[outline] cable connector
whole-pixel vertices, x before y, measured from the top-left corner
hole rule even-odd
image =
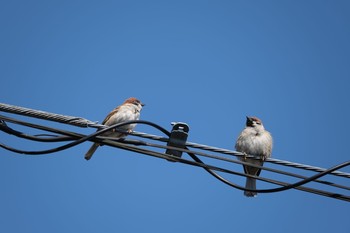
[[[173,122],[171,123],[173,127],[168,141],[167,146],[175,147],[179,148],[184,149],[186,144],[187,139],[189,130],[189,126],[185,123],[179,122]],[[175,156],[181,158],[182,155],[182,151],[171,149],[166,149],[166,154]],[[176,161],[172,159],[168,159],[168,161],[175,162],[177,162]]]

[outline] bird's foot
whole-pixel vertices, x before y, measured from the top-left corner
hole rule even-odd
[[[243,160],[246,161],[247,159],[248,154],[244,152],[243,153]]]

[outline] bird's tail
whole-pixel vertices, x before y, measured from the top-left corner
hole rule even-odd
[[[246,185],[245,188],[248,189],[256,190],[256,179],[248,177],[247,177],[246,181]],[[254,197],[258,194],[256,192],[248,191],[244,191],[244,195],[248,197]]]
[[[92,156],[99,146],[99,145],[98,143],[94,143],[90,148],[85,155],[85,159],[87,160],[91,159]]]

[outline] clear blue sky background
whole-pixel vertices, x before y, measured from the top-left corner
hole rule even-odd
[[[189,141],[232,149],[238,134],[243,129],[246,115],[258,115],[275,138],[273,157],[323,167],[330,167],[349,159],[349,127],[350,29],[350,1],[316,1],[2,1],[0,9],[0,52],[1,102],[46,111],[82,117],[101,122],[108,112],[132,95],[147,104],[142,113],[142,119],[152,121],[168,129],[171,121],[183,121],[190,125]],[[219,182],[200,169],[106,147],[100,148],[89,163],[82,158],[91,144],[85,143],[67,151],[35,157],[19,155],[0,149],[0,232],[260,232],[344,232],[348,229],[349,203],[295,190],[271,194],[260,194],[256,199],[245,198],[242,193]],[[22,149],[36,150],[58,146],[23,141],[1,133],[0,141]],[[160,134],[147,126],[137,126],[136,131]],[[230,180],[239,184],[244,184],[243,178],[231,176]],[[92,133],[94,129],[78,129],[79,133]],[[341,183],[349,186],[349,180],[339,179]],[[272,187],[259,181],[258,187]],[[231,168],[241,171],[239,166]]]

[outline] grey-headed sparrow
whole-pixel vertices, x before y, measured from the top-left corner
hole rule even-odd
[[[242,157],[237,157],[242,161],[256,165],[262,166],[265,160],[271,156],[273,141],[271,134],[265,129],[260,119],[256,117],[247,117],[246,126],[239,136],[236,142],[235,147],[238,152],[241,152],[246,154],[255,156],[257,159]],[[250,175],[259,176],[261,169],[245,165],[243,165],[244,171],[245,173]],[[256,190],[256,179],[247,176],[246,181],[246,189]],[[248,197],[253,197],[257,195],[257,193],[253,191],[245,191],[244,195]]]
[[[137,99],[133,97],[126,99],[123,104],[117,107],[109,113],[102,123],[103,125],[110,126],[119,123],[132,120],[138,120],[140,116],[140,112],[144,104]],[[112,130],[106,132],[101,135],[105,136],[119,138],[123,138],[127,136],[127,134],[115,131],[116,130]],[[93,154],[100,145],[99,143],[94,143],[85,155],[85,160],[90,160]],[[129,124],[117,128],[125,131],[130,132],[135,128],[136,124]]]

